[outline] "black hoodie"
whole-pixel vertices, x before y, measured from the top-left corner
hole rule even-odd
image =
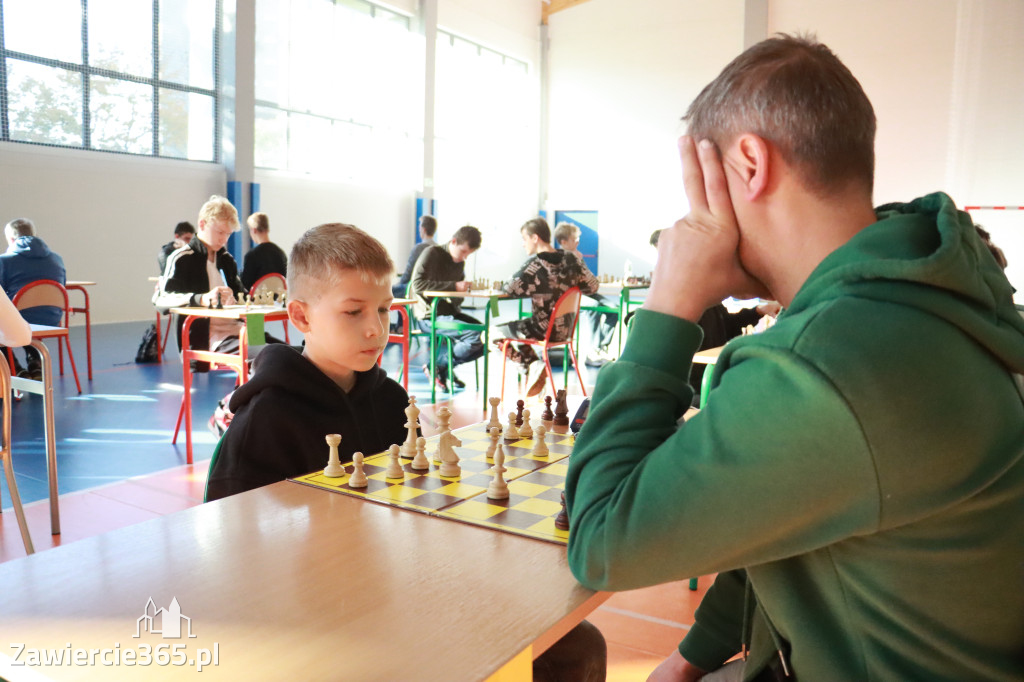
[[[324,436],[335,432],[342,435],[339,452],[342,462],[350,461],[354,452],[376,454],[404,441],[407,431],[404,426],[408,397],[406,391],[377,365],[367,372],[357,373],[356,384],[348,394],[294,347],[274,344],[266,346],[254,361],[252,378],[233,393],[229,406],[234,416],[212,459],[205,497],[210,501],[314,471],[327,465],[329,449]]]

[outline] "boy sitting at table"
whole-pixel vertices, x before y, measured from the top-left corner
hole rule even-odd
[[[232,394],[229,406],[234,416],[211,460],[205,500],[210,501],[324,468],[328,457],[327,434],[342,434],[339,453],[344,463],[356,452],[377,453],[406,438],[404,409],[408,406],[408,393],[375,363],[388,342],[388,322],[394,266],[385,248],[374,238],[354,226],[335,223],[311,228],[293,246],[288,265],[288,312],[291,323],[305,335],[304,349],[281,344],[265,346],[253,363],[253,377]]]

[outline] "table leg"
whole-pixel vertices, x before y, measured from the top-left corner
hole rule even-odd
[[[491,309],[494,304],[495,298],[491,298],[487,300],[485,312],[484,328],[482,332],[482,339],[484,348],[483,391],[483,410],[485,416],[487,414],[488,402],[489,362],[490,350],[489,341],[490,327]]]
[[[30,344],[40,352],[43,383],[44,428],[47,463],[51,525],[51,534],[60,535],[59,500],[55,436],[54,399],[53,391],[52,362],[51,357],[47,348],[41,339],[34,339]]]

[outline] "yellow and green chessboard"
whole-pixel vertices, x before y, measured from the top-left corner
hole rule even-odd
[[[560,501],[568,466],[566,460],[572,452],[574,434],[549,432],[545,438],[550,454],[544,458],[531,455],[534,444],[533,439],[501,440],[505,456],[504,466],[510,494],[508,500],[487,499],[486,490],[493,476],[490,470],[494,462],[485,455],[490,442],[485,421],[452,432],[463,444],[455,447],[460,459],[461,477],[442,477],[439,473],[439,462],[435,460],[438,436],[427,440],[427,454],[432,462],[428,470],[412,470],[409,458],[402,458],[404,476],[402,480],[385,478],[389,455],[385,452],[365,457],[363,466],[369,484],[363,488],[353,488],[347,484],[354,467],[351,462],[345,464],[345,476],[325,477],[322,470],[290,480],[298,483],[423,513],[562,544],[567,543],[569,533],[555,528],[554,521],[561,509]]]

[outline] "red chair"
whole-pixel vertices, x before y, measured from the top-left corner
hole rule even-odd
[[[286,293],[287,289],[286,279],[283,275],[276,273],[271,273],[262,277],[253,284],[249,291],[249,295],[254,297],[260,293],[271,292],[279,294]],[[288,319],[283,319],[282,323],[284,327],[284,335],[286,343],[290,343],[289,336],[289,323]]]
[[[22,287],[15,295],[11,301],[18,310],[23,310],[40,306],[51,306],[60,308],[64,311],[62,327],[68,328],[71,311],[67,291],[63,285],[53,280],[37,280]],[[66,340],[69,360],[74,376],[78,393],[82,392],[78,375],[69,339],[61,336],[58,340],[59,374],[63,375],[63,351]],[[13,353],[8,348],[8,360],[13,368]]]
[[[503,357],[502,370],[502,385],[501,396],[505,396],[505,379],[509,349],[515,344],[523,344],[536,347],[544,361],[547,373],[552,389],[552,395],[557,395],[557,389],[554,382],[553,374],[548,353],[551,348],[561,347],[569,353],[584,396],[588,395],[579,369],[577,359],[573,346],[573,339],[575,335],[578,321],[581,297],[581,293],[578,287],[571,287],[557,301],[552,312],[547,331],[543,340],[526,339],[506,339],[502,342],[501,349]],[[552,334],[555,330],[555,320],[567,315],[571,315],[570,332],[567,338],[558,340],[551,340]],[[567,387],[568,376],[566,370],[565,383]],[[567,369],[563,360],[563,368]]]

